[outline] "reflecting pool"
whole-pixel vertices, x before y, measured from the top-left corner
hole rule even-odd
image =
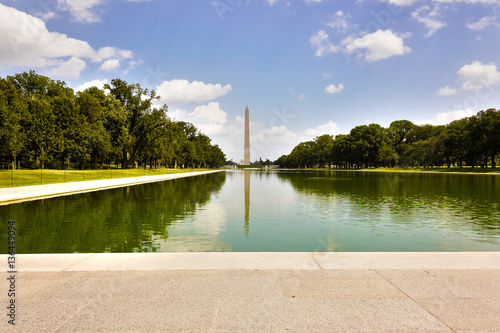
[[[18,253],[126,252],[247,251],[500,251],[500,175],[393,173],[321,170],[315,171],[283,170],[277,171],[247,171],[230,171],[109,190],[0,206],[0,220],[16,220],[17,235],[16,244]],[[6,226],[1,232],[1,253],[7,253]]]

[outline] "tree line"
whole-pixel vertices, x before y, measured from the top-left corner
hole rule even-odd
[[[78,168],[90,167],[95,168],[109,167],[113,163],[126,169],[132,166],[140,165],[154,167],[190,167],[216,168],[225,164],[225,155],[218,146],[211,144],[211,139],[202,133],[191,123],[171,120],[167,115],[168,106],[154,107],[154,101],[159,99],[155,91],[143,88],[138,84],[130,84],[121,79],[114,79],[101,90],[94,86],[78,93],[66,86],[65,82],[51,79],[31,71],[0,79],[0,158],[26,168],[62,167],[67,168],[73,165]]]
[[[384,167],[414,167],[447,166],[496,167],[500,150],[500,111],[493,108],[479,112],[473,116],[453,121],[446,125],[417,125],[407,120],[400,120],[392,122],[388,128],[375,124],[356,126],[347,135],[322,135],[310,141],[300,143],[292,150],[290,154],[281,156],[275,163],[283,167],[303,168],[312,167],[359,168]]]

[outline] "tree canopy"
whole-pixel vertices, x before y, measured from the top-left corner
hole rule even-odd
[[[422,167],[447,165],[468,166],[487,166],[496,167],[500,150],[500,110],[492,109],[480,111],[474,116],[454,121],[446,125],[435,126],[430,124],[422,125],[416,125],[407,120],[399,120],[392,122],[388,128],[375,124],[356,126],[346,135],[342,134],[334,137],[330,135],[322,135],[310,141],[300,143],[292,150],[290,154],[281,156],[275,163],[283,167],[297,167],[301,168],[333,166],[339,168],[386,167],[401,166]]]
[[[199,131],[193,124],[175,121],[169,118],[167,105],[155,108],[154,101],[159,99],[155,91],[142,88],[139,84],[130,84],[120,79],[114,79],[102,89],[91,87],[81,92],[75,92],[64,83],[30,71],[0,79],[0,157],[6,160],[20,161],[21,166],[29,168],[43,168],[47,165],[54,167],[68,167],[72,164],[80,168],[86,167],[97,168],[114,163],[128,169],[132,165],[140,165],[154,167],[196,167],[213,168],[222,166],[225,162],[225,155],[219,147],[211,143],[211,139]]]

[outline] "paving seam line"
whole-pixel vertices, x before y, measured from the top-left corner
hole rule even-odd
[[[314,256],[315,252],[310,252],[311,257],[312,259],[316,264],[319,268],[320,270],[324,270],[321,266],[316,260]]]
[[[66,320],[59,326],[53,331],[54,333],[59,331],[63,326],[75,317],[83,310],[90,306],[93,302],[92,300],[89,300],[82,308],[77,311],[70,317]]]
[[[215,329],[216,321],[217,323],[217,318],[222,301],[222,300],[223,299],[219,298],[217,303],[217,307],[216,307],[212,323],[210,330],[214,330]]]
[[[366,319],[361,313],[355,305],[352,298],[348,298],[350,305],[355,311],[363,321],[370,329],[371,331],[375,332],[378,330],[374,329],[369,320]]]
[[[68,271],[67,270],[72,268],[88,259],[89,259],[97,254],[98,253],[92,253],[92,254],[87,257],[86,257],[78,262],[72,265],[71,266],[64,269],[63,268],[62,272]]]
[[[407,297],[421,308],[423,309],[433,317],[440,322],[445,326],[452,332],[456,332],[456,331],[439,318],[431,312],[426,308],[420,304],[414,299],[393,283],[383,275],[376,269],[374,269],[374,271],[389,283],[392,285]]]

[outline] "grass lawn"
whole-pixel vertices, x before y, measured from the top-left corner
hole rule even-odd
[[[451,168],[443,167],[433,167],[425,168],[422,167],[418,168],[375,168],[357,169],[363,171],[375,171],[398,172],[435,172],[448,173],[452,172],[459,173],[495,173],[500,174],[500,168],[494,168],[494,169],[490,167],[486,168],[482,168],[462,167],[463,168],[455,167],[449,167]]]
[[[42,170],[0,170],[0,188],[46,184],[106,179],[157,175],[199,171],[205,171],[209,169],[126,169],[128,170],[116,169],[88,170],[53,170],[46,169]]]

